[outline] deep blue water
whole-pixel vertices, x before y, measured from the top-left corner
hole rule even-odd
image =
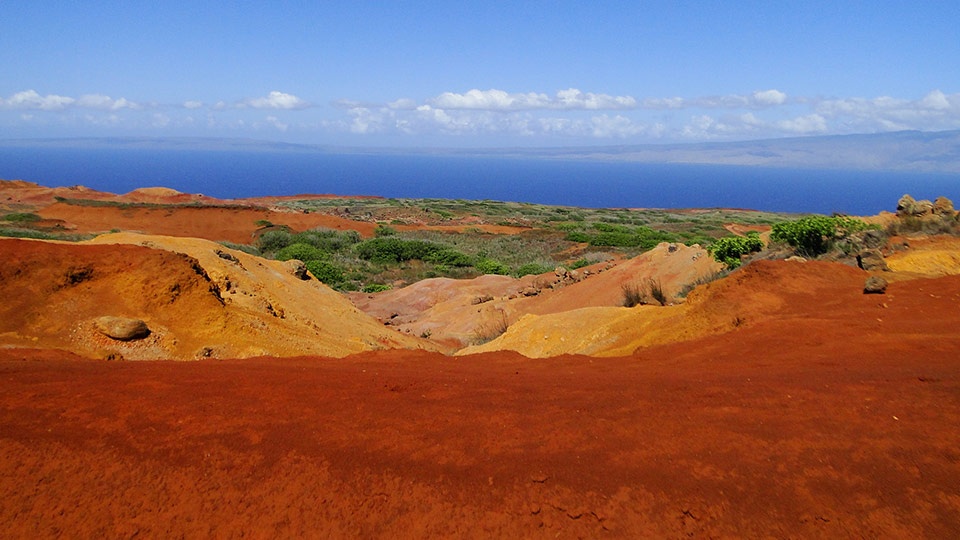
[[[897,200],[905,193],[928,200],[942,195],[960,203],[960,175],[950,174],[840,170],[787,169],[738,166],[663,164],[521,158],[297,152],[59,148],[0,147],[0,178],[29,180],[48,186],[82,185],[104,191],[124,193],[140,187],[160,186],[222,198],[301,194],[378,195],[388,197],[485,199],[590,207],[649,207],[653,208],[732,207],[772,211],[865,214],[895,209]]]

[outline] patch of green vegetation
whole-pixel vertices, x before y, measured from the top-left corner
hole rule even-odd
[[[741,256],[762,250],[764,246],[758,232],[750,232],[745,236],[729,236],[718,239],[708,248],[708,252],[719,262],[726,265],[726,267],[732,269],[741,266]]]
[[[282,248],[295,243],[308,243],[329,254],[331,261],[344,271],[344,281],[337,287],[342,290],[359,290],[368,285],[380,283],[407,284],[430,277],[471,278],[487,272],[520,276],[544,272],[561,265],[576,268],[614,257],[632,257],[663,242],[708,245],[729,234],[725,226],[732,223],[746,225],[771,224],[792,217],[788,215],[724,209],[683,210],[614,208],[610,209],[584,208],[486,200],[436,199],[333,198],[283,201],[281,205],[300,212],[313,212],[378,224],[373,238],[363,240],[355,233],[349,239],[344,233],[319,229],[302,233],[281,229],[268,230],[261,235],[257,245],[266,256],[276,256]],[[412,231],[399,231],[390,225],[455,226],[460,232],[424,228]],[[522,228],[516,234],[495,234],[486,232],[485,224]]]
[[[373,283],[365,286],[361,289],[362,292],[367,293],[374,293],[383,292],[391,289],[391,286],[385,284]]]
[[[44,231],[34,229],[14,228],[10,228],[0,227],[0,237],[17,238],[48,240],[54,240],[72,242],[78,242],[91,239],[96,235],[88,234],[69,234]]]
[[[39,215],[32,213],[10,213],[3,216],[2,220],[5,221],[15,223],[31,223],[39,221],[42,219]]]
[[[827,253],[837,240],[842,239],[854,233],[869,229],[880,229],[876,226],[871,226],[859,219],[842,216],[831,216],[813,215],[790,221],[775,223],[772,228],[771,241],[788,244],[796,250],[798,254],[809,257],[814,257]]]

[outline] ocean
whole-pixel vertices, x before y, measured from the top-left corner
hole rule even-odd
[[[307,194],[370,195],[402,198],[439,198],[508,201],[599,208],[708,208],[723,207],[785,212],[865,215],[894,210],[898,199],[907,192],[919,200],[946,196],[960,204],[960,176],[953,174],[781,168],[715,165],[669,164],[539,158],[429,154],[355,153],[119,148],[85,148],[0,146],[0,178],[26,180],[49,186],[83,186],[121,194],[140,187],[160,186],[221,198]]]

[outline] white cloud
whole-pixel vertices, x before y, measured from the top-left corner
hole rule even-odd
[[[296,96],[278,91],[272,91],[265,97],[247,99],[242,104],[254,108],[281,109],[304,109],[310,106],[310,104]]]
[[[708,96],[684,102],[689,106],[705,108],[764,108],[777,106],[785,104],[787,100],[787,94],[775,89],[756,91],[749,95],[743,95],[733,94],[721,96]]]
[[[53,111],[61,110],[73,104],[76,100],[70,97],[49,94],[45,96],[39,95],[36,91],[31,89],[17,93],[2,102],[5,107],[20,109],[33,109]]]
[[[75,101],[75,106],[80,107],[105,110],[132,109],[139,109],[140,106],[123,98],[114,99],[109,96],[98,94],[91,94],[82,96]]]
[[[280,131],[284,132],[289,128],[288,124],[282,122],[276,117],[271,115],[265,118],[265,122]]]
[[[825,118],[817,113],[780,121],[776,123],[776,127],[785,132],[806,135],[823,133],[827,131],[828,124]]]
[[[787,95],[784,93],[774,89],[773,90],[757,91],[752,94],[753,102],[760,105],[781,105],[786,101]]]
[[[406,98],[402,98],[387,104],[387,107],[392,109],[407,110],[412,110],[417,108],[417,104],[415,100],[410,99]]]
[[[182,106],[187,109],[197,109],[203,107],[203,102],[195,100],[188,100],[183,102]]]
[[[612,116],[604,115],[596,116],[591,119],[592,129],[591,136],[598,138],[623,138],[636,135],[642,133],[644,130],[643,126],[637,124],[628,118],[620,115]]]
[[[671,98],[647,98],[642,101],[643,108],[652,109],[679,109],[686,106],[686,101],[680,97],[673,97]]]
[[[637,107],[637,100],[630,96],[613,96],[605,94],[585,93],[577,89],[572,88],[559,91],[552,97],[546,94],[533,92],[523,93],[510,93],[497,89],[483,90],[473,89],[462,94],[450,92],[445,92],[432,99],[428,100],[428,104],[439,109],[505,111],[548,109],[577,110],[603,110],[632,109]]]

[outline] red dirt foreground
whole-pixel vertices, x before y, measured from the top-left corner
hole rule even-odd
[[[315,358],[133,363],[82,360],[63,352],[0,348],[0,518],[6,537],[251,537],[255,538],[598,537],[958,538],[960,532],[960,338],[956,326],[960,280],[952,277],[890,284],[897,301],[884,310],[884,331],[876,317],[776,320],[693,341],[643,349],[631,358],[564,357],[531,360],[510,352],[456,358],[416,351],[384,351],[335,360]]]

